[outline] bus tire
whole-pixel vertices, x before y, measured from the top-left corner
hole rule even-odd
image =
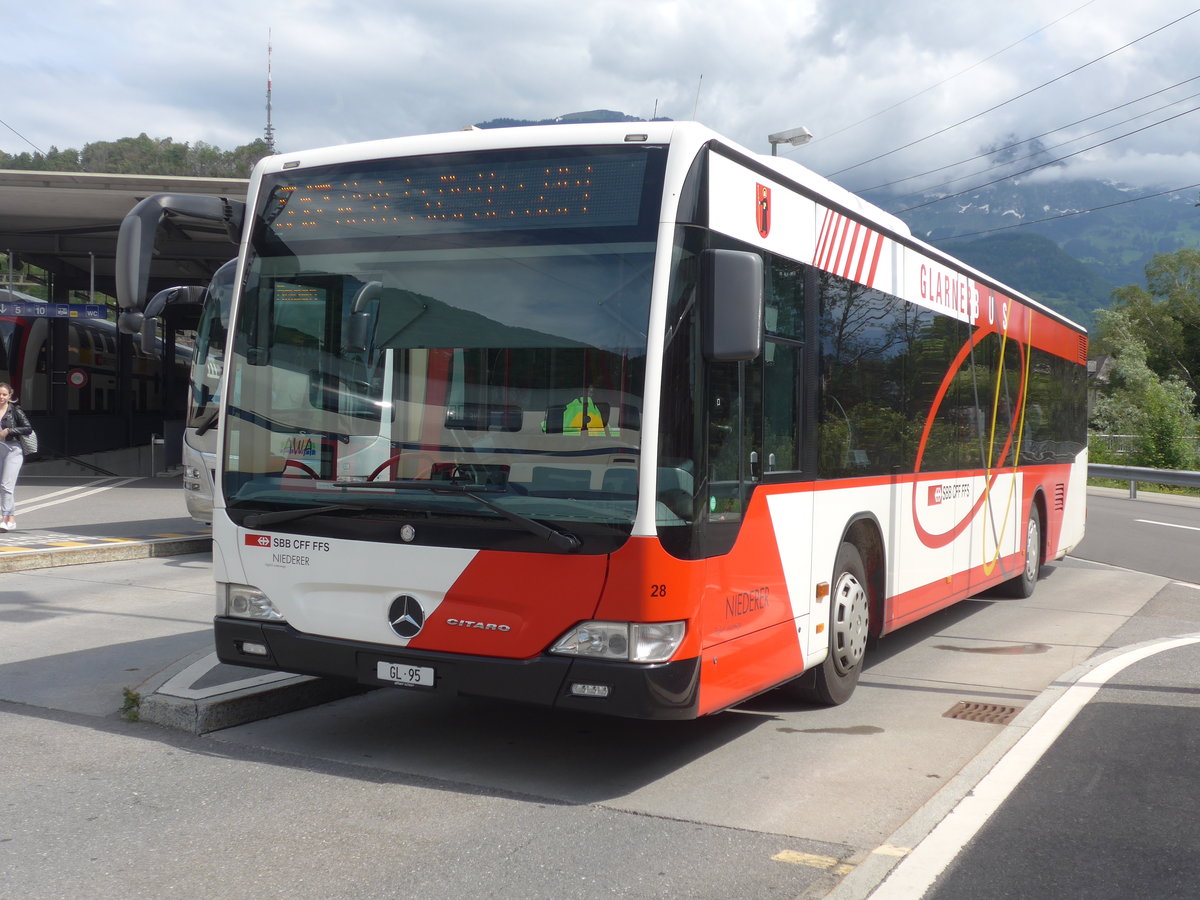
[[[999,589],[1003,595],[1017,599],[1026,599],[1033,594],[1040,574],[1042,557],[1041,550],[1042,521],[1040,511],[1036,503],[1031,506],[1025,532],[1024,556],[1020,574],[1002,584]]]
[[[797,680],[796,689],[799,696],[806,701],[827,706],[839,705],[847,701],[854,692],[862,668],[869,635],[871,599],[869,585],[861,553],[853,543],[843,542],[837,554],[830,596],[829,651],[825,660]]]

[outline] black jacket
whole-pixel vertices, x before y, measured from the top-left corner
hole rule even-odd
[[[10,400],[8,410],[0,420],[0,430],[6,428],[10,430],[5,440],[9,443],[17,443],[18,437],[31,434],[34,430],[22,409]]]

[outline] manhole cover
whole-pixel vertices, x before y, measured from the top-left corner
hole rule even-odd
[[[960,701],[942,716],[955,719],[1005,725],[1009,724],[1024,707],[1019,707],[971,701]]]

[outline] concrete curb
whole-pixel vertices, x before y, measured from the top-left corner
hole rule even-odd
[[[8,551],[0,554],[0,573],[42,568],[50,568],[99,562],[170,556],[206,552],[212,548],[211,535],[193,535],[185,537],[110,539],[106,542],[73,547],[55,547]]]
[[[202,651],[180,661],[139,686],[139,720],[196,734],[201,734],[276,716],[365,692],[371,688],[352,682],[252,669],[222,664],[214,652]]]
[[[220,662],[209,645],[189,655],[142,682],[137,688],[139,720],[196,734],[200,734],[279,715],[371,690],[357,683],[227,665]],[[33,546],[0,550],[0,573],[134,559],[164,557],[209,552],[212,547],[211,534],[202,533],[123,538],[98,538],[59,533],[34,531],[18,536]]]
[[[875,892],[893,871],[975,788],[1065,694],[1095,669],[1130,652],[1163,643],[1163,637],[1100,652],[1064,673],[1028,704],[1023,711],[881,845],[866,856],[833,890],[826,894],[824,900],[862,900]]]

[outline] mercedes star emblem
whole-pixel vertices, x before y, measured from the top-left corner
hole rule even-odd
[[[425,619],[425,614],[417,599],[409,595],[401,595],[394,600],[389,608],[388,619],[390,626],[396,634],[402,638],[409,639],[416,636],[422,629]]]

